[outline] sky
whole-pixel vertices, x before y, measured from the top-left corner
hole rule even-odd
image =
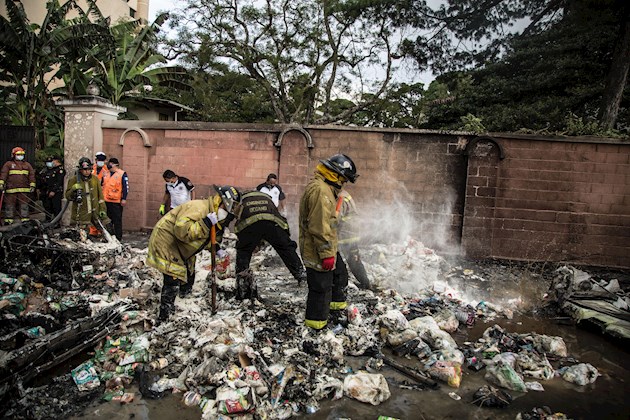
[[[185,3],[181,0],[149,0],[149,21],[152,22],[155,18],[158,11],[167,11],[182,5]]]
[[[408,72],[404,69],[397,72],[396,82],[415,82],[419,81],[425,84],[426,88],[435,77],[431,72],[423,72],[419,73],[411,68],[408,64],[406,68],[412,70]],[[149,21],[152,22],[159,11],[169,11],[181,7],[186,3],[185,0],[149,0]],[[439,3],[443,0],[429,0],[428,3]]]

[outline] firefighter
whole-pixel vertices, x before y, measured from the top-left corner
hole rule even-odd
[[[299,219],[299,243],[303,261],[306,268],[308,286],[309,290],[306,305],[305,325],[319,331],[326,326],[331,311],[339,313],[347,307],[345,292],[348,280],[347,269],[338,252],[338,216],[337,201],[343,185],[348,181],[354,183],[358,177],[354,163],[347,155],[337,154],[326,160],[320,160],[313,177],[307,185],[300,202]]]
[[[67,200],[72,201],[71,214],[72,221],[76,222],[78,226],[93,228],[101,224],[106,225],[109,221],[107,214],[106,207],[100,182],[96,176],[92,174],[92,164],[88,157],[82,157],[78,163],[78,167],[77,174],[70,178],[67,185],[65,196]]]
[[[161,300],[158,318],[160,322],[167,320],[174,311],[175,307],[174,303],[180,286],[185,289],[185,293],[190,293],[194,284],[196,254],[211,247],[211,227],[215,227],[217,244],[221,242],[224,229],[234,218],[233,212],[235,204],[240,201],[240,194],[236,188],[230,186],[216,187],[216,194],[207,199],[199,200],[192,200],[178,206],[170,211],[157,222],[149,240],[148,251],[146,263],[163,273],[164,281],[161,294]]]
[[[296,241],[291,241],[288,222],[280,213],[273,200],[268,194],[253,190],[242,195],[240,204],[235,212],[236,219],[234,230],[238,238],[236,246],[236,261],[237,285],[241,279],[241,273],[248,269],[253,252],[263,239],[267,241],[276,251],[299,285],[307,277],[302,263],[296,251],[297,247]]]
[[[46,221],[50,221],[61,212],[64,189],[65,171],[61,164],[60,158],[56,156],[51,156],[46,159],[46,168],[41,171],[39,175],[38,185],[39,195],[46,213]]]
[[[11,159],[4,164],[0,172],[0,191],[4,194],[5,214],[5,224],[12,224],[14,221],[14,216],[16,208],[16,204],[19,204],[19,215],[22,222],[29,220],[29,199],[28,194],[34,192],[36,186],[34,169],[29,163],[25,161],[25,150],[19,146],[12,149]]]
[[[118,240],[122,240],[122,223],[123,209],[126,204],[128,192],[128,176],[126,172],[119,168],[119,162],[117,158],[111,157],[107,164],[107,169],[109,174],[103,177],[102,184],[103,194],[107,210],[108,217],[110,218],[113,225],[114,233]]]
[[[360,288],[369,289],[370,283],[364,266],[361,260],[358,245],[360,238],[360,229],[357,225],[356,217],[358,212],[354,200],[346,190],[342,190],[338,198],[339,217],[338,238],[339,248],[350,270],[355,277],[358,283]]]

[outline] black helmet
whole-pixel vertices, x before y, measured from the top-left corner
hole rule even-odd
[[[85,157],[81,157],[78,163],[78,168],[81,169],[92,169],[92,164],[89,158]]]
[[[228,212],[232,212],[233,208],[235,202],[239,203],[241,199],[240,193],[235,187],[229,186],[218,186],[214,185],[215,190],[218,192]]]
[[[324,166],[338,174],[346,178],[351,182],[354,183],[359,176],[356,172],[356,167],[352,160],[346,155],[342,154],[337,154],[326,160],[319,160]]]

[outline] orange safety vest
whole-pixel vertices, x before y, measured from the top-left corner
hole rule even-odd
[[[108,174],[104,179],[103,184],[103,195],[106,202],[113,202],[120,203],[122,198],[122,179],[125,172],[118,167],[112,175],[109,170],[107,170]]]
[[[103,178],[107,178],[109,176],[110,172],[107,167],[106,165],[102,167],[100,173],[97,173],[98,167],[95,162],[95,164],[93,164],[93,169],[92,174],[98,178],[102,185],[103,183]]]

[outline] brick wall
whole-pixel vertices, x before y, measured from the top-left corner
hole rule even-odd
[[[630,267],[630,143],[601,139],[554,139],[531,136],[501,135],[481,138],[463,133],[440,133],[417,130],[368,129],[332,126],[306,126],[309,138],[297,129],[284,134],[281,147],[274,146],[285,126],[127,121],[108,121],[103,123],[103,147],[108,154],[119,157],[122,167],[129,173],[132,192],[125,214],[125,229],[150,228],[155,222],[164,187],[161,175],[168,168],[196,183],[197,198],[209,196],[212,184],[231,184],[243,189],[255,188],[271,172],[276,172],[287,196],[287,208],[293,236],[297,238],[296,220],[300,197],[319,160],[336,153],[346,153],[355,161],[360,176],[357,182],[347,186],[359,206],[365,228],[362,234],[366,241],[392,240],[402,241],[409,236],[443,252],[463,252],[475,257],[562,261],[598,265]],[[130,122],[145,131],[148,142],[132,131],[124,135],[124,145],[118,145]]]
[[[630,144],[618,142],[606,143],[579,141],[552,141],[542,138],[502,138],[497,140],[505,152],[505,160],[497,159],[496,147],[492,153],[472,156],[469,162],[464,231],[465,247],[471,255],[488,256],[500,258],[546,261],[570,261],[603,266],[630,266]]]

